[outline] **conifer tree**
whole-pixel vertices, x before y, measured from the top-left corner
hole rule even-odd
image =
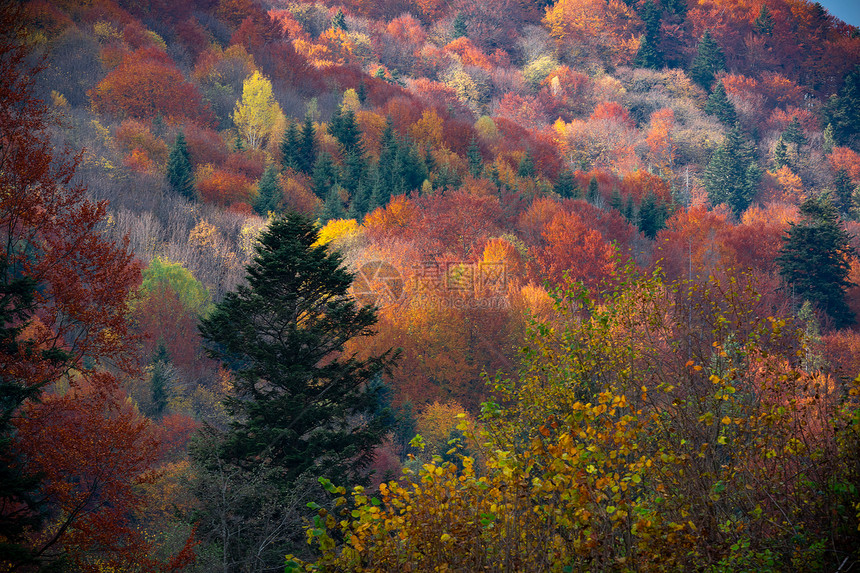
[[[754,23],[755,28],[760,35],[764,35],[771,36],[774,28],[774,21],[770,11],[766,4],[763,4],[760,10],[760,12]]]
[[[312,176],[314,193],[321,199],[325,200],[336,180],[336,167],[332,157],[328,152],[324,151],[319,154],[316,162],[313,168],[313,172]]]
[[[587,198],[588,202],[592,204],[596,202],[599,196],[599,187],[598,182],[595,176],[592,176],[589,182],[587,194]]]
[[[732,126],[736,123],[737,119],[736,111],[733,105],[728,99],[722,80],[716,83],[713,91],[709,96],[707,103],[704,109],[705,112],[718,118],[724,125]]]
[[[784,166],[791,165],[788,156],[788,150],[782,137],[781,136],[778,140],[774,149],[774,165],[776,169],[778,169]]]
[[[473,136],[470,142],[470,144],[467,150],[467,157],[470,174],[474,177],[479,177],[483,170],[483,157],[481,153],[480,148],[475,137]]]
[[[167,170],[167,181],[171,189],[178,193],[187,199],[193,201],[197,199],[193,183],[194,177],[186,142],[183,133],[179,131],[169,155]]]
[[[645,24],[645,32],[642,37],[639,48],[634,61],[634,66],[656,69],[662,68],[664,64],[664,60],[663,53],[659,50],[660,39],[659,35],[661,22],[660,21],[660,13],[651,0],[647,0],[641,13],[642,20]]]
[[[466,37],[468,34],[465,17],[462,12],[458,12],[455,17],[452,23],[452,38],[454,39],[462,37]]]
[[[157,347],[151,362],[150,371],[150,387],[152,406],[150,412],[151,417],[157,419],[162,416],[167,407],[168,401],[168,386],[170,382],[170,358],[166,347],[161,340]]]
[[[524,155],[519,162],[517,176],[527,178],[534,177],[536,172],[535,167],[534,160],[530,149],[527,149]]]
[[[247,283],[230,292],[201,323],[200,330],[208,353],[232,373],[234,390],[224,403],[233,421],[217,448],[219,457],[249,472],[265,460],[274,471],[270,479],[286,488],[308,469],[342,483],[360,481],[388,427],[388,417],[379,410],[381,388],[376,381],[392,365],[396,355],[390,351],[363,359],[343,353],[348,340],[372,335],[377,318],[375,308],[359,306],[348,292],[354,276],[342,266],[342,256],[318,244],[318,227],[303,215],[291,214],[274,220],[260,236],[254,259],[248,268]],[[207,452],[197,452],[197,456],[205,461]]]
[[[348,28],[343,11],[339,8],[333,17],[331,23],[331,27],[336,30],[341,30],[348,33]]]
[[[296,162],[298,170],[307,174],[311,174],[316,163],[317,157],[316,131],[310,114],[307,114],[300,132],[296,156]]]
[[[284,169],[289,168],[295,170],[299,170],[299,161],[298,157],[299,149],[299,133],[295,123],[290,120],[284,133],[280,146],[281,160],[281,164]]]
[[[834,141],[838,144],[844,146],[851,146],[856,144],[860,135],[860,64],[855,70],[846,76],[838,95],[834,94],[825,105],[823,111],[824,121],[831,125]]]
[[[278,212],[282,198],[282,193],[277,176],[277,172],[274,166],[268,166],[264,172],[258,184],[257,195],[253,205],[256,212],[265,218],[269,212]]]
[[[573,174],[570,170],[565,168],[560,172],[554,187],[554,191],[562,198],[574,198],[579,196],[579,189]]]
[[[851,203],[851,196],[853,191],[850,177],[848,173],[844,168],[840,168],[834,175],[834,199],[839,209],[843,212],[849,212]]]
[[[720,47],[712,37],[709,30],[706,30],[703,35],[697,47],[697,53],[689,69],[689,77],[707,91],[710,91],[716,75],[720,71],[725,70],[725,57]]]
[[[704,183],[712,206],[725,203],[738,215],[744,212],[756,194],[761,173],[757,166],[754,145],[745,141],[738,124],[728,132],[724,141],[714,153],[704,173]]]
[[[347,213],[344,208],[341,193],[342,188],[338,185],[334,185],[330,189],[320,212],[319,220],[324,224],[332,220],[345,218]]]
[[[639,229],[647,238],[654,239],[659,231],[664,227],[667,216],[667,210],[666,205],[661,202],[649,191],[641,202],[639,213]]]
[[[836,328],[846,327],[854,323],[854,315],[845,301],[845,290],[853,284],[848,278],[850,270],[850,259],[854,251],[850,244],[850,236],[841,226],[837,211],[830,197],[826,194],[819,197],[811,197],[803,202],[800,207],[801,221],[793,224],[783,239],[783,244],[776,261],[780,268],[780,275],[800,300],[808,300],[831,318]]]

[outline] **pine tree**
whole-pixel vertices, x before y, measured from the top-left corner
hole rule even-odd
[[[639,211],[639,221],[638,228],[647,238],[654,239],[659,231],[664,227],[667,216],[667,206],[658,200],[650,191],[642,200]]]
[[[566,199],[571,198],[579,197],[579,189],[573,174],[570,170],[565,168],[560,172],[554,187],[554,191],[561,197]]]
[[[171,189],[178,193],[190,201],[195,201],[197,198],[194,186],[194,177],[187,145],[183,133],[179,131],[169,155],[167,170],[167,181]]]
[[[619,189],[616,187],[614,187],[610,197],[609,203],[609,207],[618,211],[621,212],[623,207],[623,201]]]
[[[296,162],[298,170],[307,174],[311,174],[316,163],[317,157],[316,131],[310,114],[306,115],[299,137],[298,148],[296,154]]]
[[[168,388],[170,381],[170,358],[166,347],[161,340],[157,347],[151,362],[150,371],[150,389],[152,405],[149,413],[152,418],[160,419],[167,407],[169,393]]]
[[[659,35],[660,29],[660,13],[651,0],[647,0],[641,13],[642,20],[645,24],[645,32],[642,37],[639,48],[634,61],[635,66],[654,69],[662,68],[664,64],[664,60],[663,53],[659,50],[660,39]]]
[[[845,301],[845,290],[853,284],[849,281],[850,261],[854,251],[850,244],[850,236],[841,226],[836,208],[828,195],[806,199],[800,207],[801,222],[793,223],[783,239],[783,245],[776,260],[783,280],[792,287],[793,293],[801,300],[808,300],[831,318],[836,328],[846,327],[854,323],[854,315]]]
[[[332,19],[331,23],[331,27],[335,30],[341,30],[348,33],[348,29],[344,14],[342,10],[338,9]]]
[[[689,77],[707,91],[710,91],[711,87],[718,72],[725,69],[725,58],[723,53],[716,41],[711,36],[710,31],[706,30],[703,35],[697,47],[697,53],[689,69]]]
[[[483,157],[481,153],[480,148],[475,137],[473,136],[470,142],[470,144],[467,150],[467,157],[470,174],[474,177],[479,177],[483,170]]]
[[[728,98],[722,81],[716,83],[713,91],[710,95],[704,110],[708,114],[715,116],[725,125],[732,126],[736,123],[737,119],[736,111],[733,105]]]
[[[278,212],[282,198],[282,193],[277,176],[277,172],[274,166],[268,166],[264,172],[258,184],[257,195],[253,205],[256,212],[265,218],[269,212]]]
[[[760,35],[764,35],[771,36],[774,28],[774,21],[770,11],[767,5],[762,5],[760,12],[754,23],[755,28]]]
[[[781,137],[786,143],[794,145],[794,157],[799,160],[801,156],[801,148],[807,143],[807,139],[804,133],[801,125],[796,115],[782,134]]]
[[[845,146],[855,145],[860,135],[860,64],[855,70],[846,76],[838,95],[834,94],[825,105],[823,111],[824,121],[831,125],[833,138],[837,144]]]
[[[371,196],[373,191],[372,184],[368,183],[367,179],[364,179],[351,197],[348,214],[349,217],[361,222],[363,218],[371,209]]]
[[[452,39],[454,39],[462,37],[466,37],[468,34],[465,17],[462,12],[458,12],[455,17],[452,23]]]
[[[536,172],[535,167],[534,160],[530,150],[528,148],[519,163],[517,174],[520,177],[527,178],[534,177]]]
[[[362,80],[357,87],[356,94],[358,98],[360,104],[364,105],[366,103],[367,95],[367,90],[365,82]]]
[[[599,196],[599,187],[598,182],[595,176],[592,176],[589,182],[587,193],[587,201],[592,204],[596,202]]]
[[[839,209],[844,212],[849,212],[851,204],[851,197],[853,189],[850,177],[848,173],[844,168],[840,168],[834,175],[834,198]]]
[[[290,119],[280,144],[281,162],[283,168],[289,168],[295,170],[299,170],[299,160],[298,156],[299,150],[299,133],[295,123]]]
[[[313,168],[312,180],[314,193],[321,199],[325,200],[336,181],[336,167],[332,157],[328,152],[324,151],[319,154],[316,162]]]
[[[218,457],[250,472],[265,460],[274,471],[270,479],[286,488],[307,470],[343,483],[360,481],[374,456],[374,449],[383,439],[390,420],[379,408],[381,390],[377,380],[392,365],[396,355],[390,351],[364,359],[344,353],[344,344],[354,338],[372,335],[377,318],[375,308],[359,306],[348,292],[354,276],[342,266],[342,257],[325,246],[317,246],[318,227],[303,215],[293,214],[274,220],[260,236],[253,262],[248,267],[247,282],[228,294],[201,323],[200,330],[207,352],[233,374],[233,392],[224,402],[232,423],[217,448]],[[197,452],[198,463],[206,463],[207,453]]]
[[[774,149],[774,165],[776,169],[780,169],[781,167],[791,165],[788,156],[788,150],[782,137],[781,136],[778,140]]]
[[[335,219],[342,219],[346,217],[346,211],[344,208],[341,193],[342,188],[338,185],[331,186],[331,188],[322,207],[319,218],[323,224]]]
[[[735,125],[728,133],[724,141],[714,153],[704,173],[704,182],[711,204],[715,205],[726,203],[738,216],[745,211],[755,196],[761,174],[756,163],[754,145],[745,141],[739,126]]]

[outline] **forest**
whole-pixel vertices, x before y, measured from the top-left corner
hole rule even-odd
[[[860,562],[860,31],[807,0],[18,0],[0,3],[0,563],[0,571],[141,572],[459,572],[853,571]]]

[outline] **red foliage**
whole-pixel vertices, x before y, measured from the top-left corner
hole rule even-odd
[[[237,173],[221,168],[216,168],[210,175],[197,182],[197,188],[202,198],[206,202],[225,207],[238,202],[250,202],[253,186],[253,181],[243,174]]]
[[[656,238],[655,265],[662,267],[668,280],[672,281],[688,278],[690,274],[704,277],[717,274],[720,270],[734,267],[736,262],[736,252],[725,242],[724,237],[730,230],[729,213],[724,210],[709,211],[703,205],[685,210],[679,210],[668,220],[665,228],[659,232]]]
[[[184,128],[184,134],[192,165],[197,166],[207,164],[220,164],[226,161],[228,153],[227,149],[220,135],[212,129],[201,127],[195,124],[186,124]]]
[[[635,123],[631,118],[628,111],[616,101],[605,101],[597,105],[589,118],[589,121],[599,121],[603,120],[615,122],[623,125],[631,129],[635,129]]]
[[[160,446],[160,458],[162,462],[179,458],[186,454],[188,445],[193,435],[201,426],[200,422],[186,414],[178,413],[173,413],[165,416],[152,428]]]
[[[546,125],[548,119],[541,101],[534,96],[528,96],[524,97],[513,93],[508,93],[504,95],[496,108],[495,116],[510,119],[525,128],[532,130],[537,130]]]
[[[450,42],[444,49],[447,51],[457,54],[464,65],[469,65],[479,67],[489,71],[494,65],[490,60],[481,50],[476,47],[468,37],[460,37]]]
[[[439,195],[425,196],[414,200],[415,212],[413,221],[404,232],[403,236],[411,240],[422,253],[450,256],[459,261],[474,260],[481,254],[485,240],[491,236],[502,232],[501,225],[502,212],[498,197],[494,195],[475,195],[459,190]]]
[[[109,73],[89,94],[97,112],[148,120],[160,114],[170,122],[188,120],[207,125],[212,122],[213,116],[208,107],[203,105],[202,98],[194,85],[186,81],[167,54],[154,48],[145,48],[126,55],[120,64]]]
[[[266,155],[264,150],[253,150],[252,149],[234,152],[229,154],[224,165],[224,169],[241,174],[252,180],[258,180],[262,175],[265,170],[266,164]]]
[[[400,16],[390,21],[385,28],[385,33],[398,41],[418,47],[422,45],[426,41],[427,35],[420,22],[408,13]]]
[[[668,183],[661,178],[644,170],[638,170],[625,176],[622,181],[620,191],[623,197],[631,196],[638,205],[646,195],[651,194],[658,200],[667,203],[671,202],[671,190]]]
[[[835,172],[843,168],[846,171],[854,184],[860,183],[860,156],[856,152],[849,148],[843,147],[834,147],[829,157],[830,163]]]
[[[200,351],[200,338],[197,328],[198,316],[184,306],[176,292],[167,285],[162,285],[151,292],[135,306],[135,323],[143,338],[142,348],[144,356],[153,356],[159,343],[163,343],[173,364],[191,379],[196,378],[209,364]]]

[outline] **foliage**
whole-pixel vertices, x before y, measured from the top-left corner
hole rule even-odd
[[[520,376],[513,380],[495,379],[496,398],[483,404],[481,427],[463,422],[459,427],[482,443],[483,467],[461,455],[461,466],[436,458],[398,481],[381,485],[376,496],[358,487],[350,492],[321,480],[335,499],[331,508],[308,504],[319,513],[307,531],[309,542],[323,552],[314,565],[287,556],[287,571],[509,570],[534,571],[607,570],[656,571],[815,568],[856,558],[857,516],[841,492],[855,475],[839,463],[844,441],[854,439],[856,405],[844,410],[832,385],[818,373],[802,371],[794,360],[800,339],[784,319],[760,317],[749,277],[724,282],[664,284],[658,275],[632,280],[600,307],[572,289],[558,294],[555,320],[534,324],[523,352]],[[818,541],[826,538],[837,551],[827,556]],[[831,422],[841,430],[828,432]]]
[[[792,287],[794,294],[803,300],[808,300],[829,316],[837,329],[854,323],[854,315],[845,302],[845,289],[853,284],[848,279],[850,265],[849,258],[854,252],[850,242],[850,237],[840,226],[838,213],[830,197],[826,196],[806,199],[800,208],[802,219],[800,223],[792,224],[783,240],[784,244],[777,261],[780,266],[780,275]]]
[[[181,131],[176,138],[168,159],[167,170],[167,182],[173,190],[187,199],[192,201],[196,199],[196,193],[194,187],[194,176],[184,135]]]
[[[704,173],[705,185],[710,202],[714,205],[725,203],[733,210],[736,215],[740,215],[750,204],[756,195],[760,174],[756,161],[755,152],[753,144],[745,141],[738,124],[727,133],[725,140],[714,153]]]
[[[236,103],[233,115],[233,120],[245,142],[253,149],[264,147],[276,123],[283,115],[280,107],[273,97],[271,82],[259,72],[255,72],[243,82],[242,98]]]

